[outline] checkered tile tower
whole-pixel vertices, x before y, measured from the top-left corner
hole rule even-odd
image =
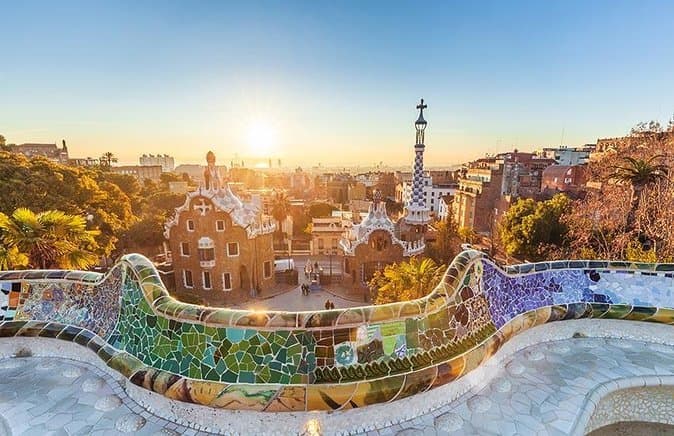
[[[427,123],[423,116],[423,111],[427,106],[422,98],[420,104],[415,107],[420,110],[419,116],[415,123],[416,134],[415,157],[413,170],[412,193],[409,203],[406,206],[405,222],[411,225],[424,225],[430,223],[430,211],[425,205],[423,194],[423,156],[425,148],[424,141],[424,133]]]

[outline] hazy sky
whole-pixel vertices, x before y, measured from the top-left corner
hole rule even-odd
[[[433,165],[455,163],[516,146],[524,150],[561,143],[578,146],[601,137],[623,135],[638,121],[670,119],[674,106],[674,1],[598,1],[478,2],[308,1],[300,2],[170,1],[0,2],[0,132],[12,143],[68,141],[71,156],[97,156],[109,149],[125,162],[136,162],[140,153],[171,153],[180,162],[201,162],[211,147],[223,164],[235,156],[270,155],[288,164],[403,164],[412,162],[416,100],[423,96],[427,103],[426,163]]]

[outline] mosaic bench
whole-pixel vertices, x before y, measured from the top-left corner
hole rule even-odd
[[[453,381],[481,364],[517,333],[542,323],[577,318],[609,318],[674,324],[674,265],[592,261],[561,261],[500,267],[482,253],[470,249],[456,256],[436,290],[422,299],[402,303],[314,312],[252,311],[205,307],[182,303],[170,297],[151,262],[138,254],[127,255],[106,275],[75,271],[0,271],[0,337],[45,337],[74,342],[92,351],[110,367],[127,377],[131,382],[172,399],[220,408],[272,411],[338,410],[401,399]]]

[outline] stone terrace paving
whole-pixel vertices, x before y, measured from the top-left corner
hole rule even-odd
[[[573,433],[575,424],[580,424],[576,431],[582,435],[585,426],[577,421],[586,405],[588,392],[611,380],[639,379],[637,384],[643,385],[646,376],[660,376],[662,381],[674,377],[674,347],[635,339],[597,338],[567,338],[528,346],[507,357],[486,382],[475,387],[454,401],[407,421],[360,432],[354,430],[352,421],[357,410],[324,414],[274,414],[278,424],[271,428],[263,422],[234,423],[242,417],[235,412],[220,410],[223,427],[228,427],[227,421],[231,421],[231,433],[252,434],[293,434],[307,429],[306,421],[317,420],[322,434],[338,434],[343,431],[371,435],[518,434],[565,435]],[[93,365],[66,359],[43,357],[5,358],[0,361],[0,415],[4,422],[0,424],[0,435],[11,430],[11,434],[39,435],[115,434],[132,433],[141,435],[208,434],[152,415],[127,396],[122,387]],[[396,402],[396,406],[419,410],[436,401],[451,385]],[[652,420],[671,423],[674,418],[674,386],[666,391],[660,408],[651,406]],[[638,324],[621,321],[601,321],[611,328],[624,329],[623,334],[641,330]],[[582,331],[601,330],[587,320],[570,322],[563,335],[574,329]],[[532,329],[533,336],[548,334],[549,324]],[[378,422],[397,419],[391,414]]]

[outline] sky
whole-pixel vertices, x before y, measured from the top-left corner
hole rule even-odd
[[[669,121],[674,111],[674,1],[511,1],[448,2],[344,1],[175,2],[165,1],[0,2],[0,132],[10,143],[67,141],[71,157],[97,156],[111,150],[124,163],[136,163],[141,153],[169,153],[180,163],[203,162],[207,151],[213,149],[220,163],[228,164],[233,159],[281,159],[284,165],[412,165],[416,106],[421,96],[427,102],[426,165],[452,165],[515,147],[526,151],[546,146],[590,144],[600,137],[622,136],[639,121]]]

